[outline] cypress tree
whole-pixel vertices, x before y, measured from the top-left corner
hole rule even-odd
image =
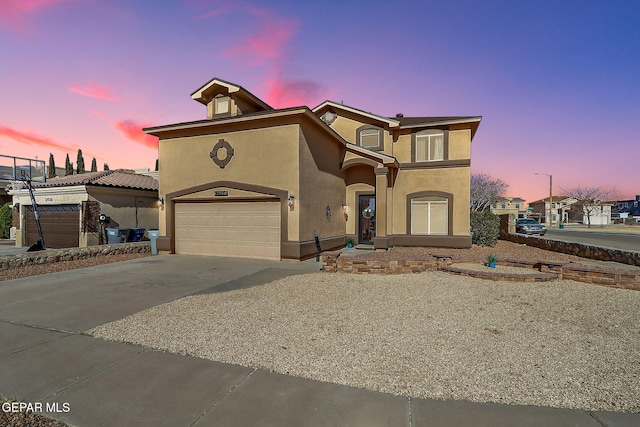
[[[77,158],[77,174],[84,174],[85,172],[84,160],[81,149],[78,149]]]
[[[66,157],[65,166],[65,175],[73,175],[73,165],[70,161],[68,153],[67,153]]]
[[[91,168],[91,172],[97,172],[97,163],[95,157],[92,159]]]
[[[56,175],[56,169],[54,157],[52,153],[50,153],[48,169],[47,178],[54,178]]]

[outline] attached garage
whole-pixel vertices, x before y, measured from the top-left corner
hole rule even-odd
[[[63,248],[78,247],[80,234],[80,224],[79,205],[74,204],[72,205],[44,205],[38,206],[38,210],[42,231],[47,248]],[[26,206],[26,216],[25,220],[26,230],[26,244],[29,246],[39,240],[39,235],[32,206]]]
[[[198,202],[192,202],[184,201],[175,203],[175,252],[181,254],[191,254],[272,259],[280,260],[281,228],[281,205],[279,201]]]

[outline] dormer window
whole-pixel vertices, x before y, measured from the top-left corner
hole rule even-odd
[[[379,151],[383,149],[383,136],[382,129],[375,127],[366,125],[361,127],[356,130],[356,137],[357,145],[372,150]]]
[[[230,98],[226,96],[222,96],[214,98],[214,114],[218,115],[219,114],[226,114],[230,113]]]

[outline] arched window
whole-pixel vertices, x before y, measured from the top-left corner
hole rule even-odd
[[[372,150],[378,151],[383,149],[383,134],[382,129],[374,126],[366,125],[361,127],[356,130],[356,143],[360,146]]]

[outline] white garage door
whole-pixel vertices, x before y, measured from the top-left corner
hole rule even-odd
[[[280,259],[280,202],[235,202],[213,203],[193,203],[183,202],[175,205],[175,214],[176,253],[275,259]]]

